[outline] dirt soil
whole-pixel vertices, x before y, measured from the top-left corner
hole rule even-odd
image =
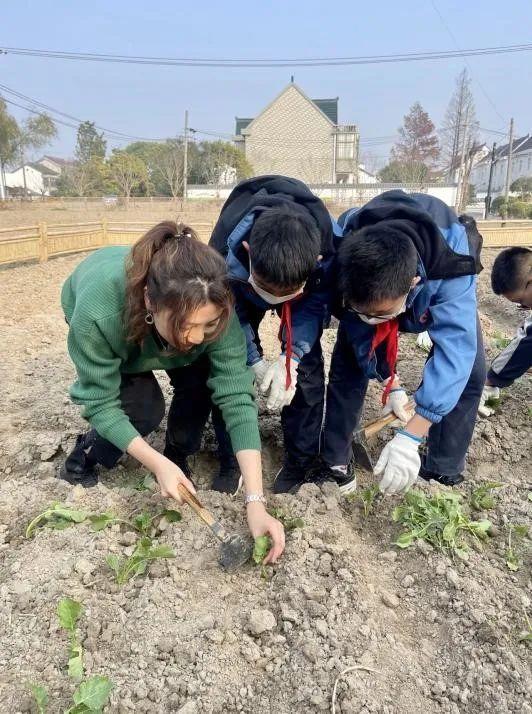
[[[529,556],[523,552],[520,570],[510,572],[505,562],[507,523],[530,523],[532,379],[527,375],[508,389],[498,415],[477,422],[464,485],[459,490],[466,495],[484,481],[503,481],[495,507],[485,515],[494,523],[489,544],[471,549],[468,559],[451,560],[423,542],[405,551],[392,545],[401,530],[389,517],[399,498],[384,499],[366,519],[359,505],[346,501],[335,487],[304,486],[297,496],[272,496],[269,502],[303,518],[306,526],[288,534],[286,554],[265,580],[251,563],[232,575],[219,569],[215,542],[186,507],[181,522],[168,525],[158,540],[175,548],[176,559],[154,562],[149,573],[119,589],[103,559],[108,553],[130,554],[135,536],[116,525],[95,534],[85,523],[61,531],[41,530],[31,539],[24,538],[26,524],[55,500],[97,513],[109,511],[123,517],[142,510],[154,511],[162,504],[159,495],[133,488],[145,474],[129,459],[112,471],[102,473],[98,487],[88,490],[73,488],[54,477],[84,423],[66,395],[74,373],[65,348],[66,327],[59,308],[59,286],[83,256],[77,255],[38,265],[19,266],[0,272],[1,381],[3,396],[0,418],[0,711],[8,714],[35,711],[26,687],[28,680],[47,686],[53,714],[68,708],[74,686],[65,671],[68,643],[55,614],[58,600],[65,595],[82,602],[85,610],[79,624],[87,674],[102,674],[115,682],[107,712],[206,714],[229,712],[292,714],[330,711],[334,681],[347,668],[337,685],[336,712],[396,714],[439,713],[531,713],[530,644],[518,640],[532,612]],[[486,251],[480,285],[480,306],[488,356],[496,354],[495,335],[511,336],[522,318],[515,308],[489,292],[489,272],[495,252]],[[241,501],[207,490],[215,467],[212,436],[207,433],[205,447],[195,461],[195,477],[207,505],[230,527],[245,532]],[[278,418],[261,413],[266,484],[270,484],[280,462],[282,441]],[[424,356],[411,336],[402,337],[399,370],[410,390],[419,382]],[[371,386],[364,418],[378,415],[378,390]],[[275,353],[274,320],[264,329],[269,351]],[[322,338],[325,351],[330,355],[335,333],[329,329]],[[152,439],[156,446],[162,445],[162,429]],[[375,441],[377,453],[389,433]],[[361,488],[372,480],[361,474]]]

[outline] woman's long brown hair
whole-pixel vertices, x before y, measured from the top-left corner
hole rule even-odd
[[[200,241],[195,231],[187,226],[170,221],[164,221],[155,226],[134,244],[128,260],[126,286],[126,312],[128,341],[141,344],[152,328],[146,321],[145,288],[154,311],[166,308],[170,310],[171,342],[177,351],[187,351],[185,339],[187,321],[195,310],[210,302],[222,310],[215,329],[206,336],[205,341],[214,341],[225,329],[230,318],[233,299],[226,272],[225,261],[216,251]]]

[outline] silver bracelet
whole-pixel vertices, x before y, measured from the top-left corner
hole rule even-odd
[[[244,501],[246,506],[251,503],[255,502],[259,502],[264,504],[265,506],[266,502],[266,499],[263,494],[246,494],[245,497]]]

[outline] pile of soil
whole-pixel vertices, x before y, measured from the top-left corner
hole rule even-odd
[[[335,680],[337,714],[440,712],[448,713],[531,712],[530,645],[519,638],[531,614],[529,553],[521,552],[522,566],[514,573],[506,565],[508,523],[529,523],[532,380],[527,375],[506,391],[497,415],[477,422],[462,492],[466,498],[480,483],[502,481],[494,508],[484,514],[493,524],[488,544],[472,548],[467,559],[450,559],[423,541],[403,552],[392,544],[402,529],[390,519],[398,498],[382,499],[366,518],[359,503],[347,501],[334,485],[304,486],[296,496],[272,496],[269,503],[303,519],[305,526],[288,533],[285,556],[261,578],[261,569],[250,564],[231,574],[218,567],[216,543],[187,507],[182,509],[183,521],[168,525],[158,540],[174,548],[176,559],[155,561],[148,574],[118,588],[104,558],[109,554],[131,554],[136,535],[118,524],[95,534],[85,523],[61,531],[39,530],[30,540],[23,537],[27,522],[56,500],[97,514],[108,510],[123,518],[140,511],[156,512],[164,504],[156,492],[135,490],[145,474],[129,459],[101,476],[99,486],[86,491],[55,479],[57,469],[85,424],[66,394],[74,374],[65,349],[66,328],[58,304],[61,283],[83,256],[72,256],[41,265],[21,266],[1,272],[0,319],[4,344],[1,372],[5,408],[0,415],[0,712],[36,712],[25,683],[41,683],[49,690],[51,713],[68,709],[74,685],[66,674],[68,639],[56,620],[57,601],[66,595],[80,601],[85,609],[79,624],[87,674],[104,674],[115,683],[107,712],[198,713],[233,712],[285,714],[330,711]],[[212,435],[208,433],[193,468],[206,505],[232,529],[246,532],[241,500],[207,490],[215,467]],[[490,294],[488,271],[495,253],[486,251],[480,285],[480,308],[488,356],[497,352],[493,334],[511,336],[521,319],[515,308]],[[270,484],[282,457],[279,418],[261,413],[266,484]],[[412,336],[401,337],[399,373],[411,391],[418,383],[425,357]],[[368,419],[379,414],[378,388],[371,385],[364,416]],[[275,354],[275,319],[263,331],[268,350]],[[330,355],[335,331],[326,331],[323,348]],[[376,454],[390,435],[388,431],[374,442]],[[152,436],[155,447],[161,447],[163,430]],[[360,473],[361,489],[372,479]],[[422,483],[425,492],[442,490]]]

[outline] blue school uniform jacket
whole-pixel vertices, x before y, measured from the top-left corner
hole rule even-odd
[[[433,349],[425,365],[421,384],[415,394],[416,412],[434,423],[438,422],[455,407],[469,378],[477,352],[477,320],[476,273],[480,269],[479,248],[458,219],[454,211],[437,198],[419,193],[408,195],[400,190],[385,192],[362,207],[348,210],[338,220],[345,234],[384,220],[392,220],[413,242],[418,253],[418,275],[422,280],[409,292],[405,313],[400,317],[399,326],[402,332],[419,333],[427,330],[433,343]],[[372,353],[371,347],[375,328],[362,322],[354,313],[341,309],[341,319],[361,367],[370,378],[384,379],[390,375],[381,348]]]
[[[249,256],[242,243],[248,240],[254,221],[266,208],[289,204],[293,209],[303,211],[312,216],[318,225],[322,238],[321,252],[322,257],[306,284],[302,295],[291,301],[292,350],[294,357],[300,359],[311,350],[319,336],[330,313],[330,305],[334,291],[335,254],[343,232],[330,215],[321,200],[301,181],[283,176],[270,175],[258,177],[241,182],[231,193],[223,207],[209,243],[225,257],[236,305],[236,311],[245,334],[247,343],[247,362],[250,366],[258,362],[261,358],[254,340],[255,336],[249,320],[250,307],[265,311],[272,309],[271,305],[258,296],[248,282],[250,273]],[[280,315],[283,304],[274,308]],[[285,338],[284,326],[282,337],[283,345]]]

